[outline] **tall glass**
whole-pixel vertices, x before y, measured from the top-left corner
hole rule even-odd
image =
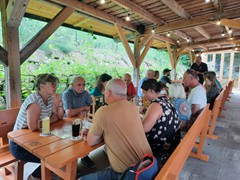
[[[81,138],[80,134],[79,136],[80,132],[80,131],[82,127],[82,123],[80,119],[77,119],[73,121],[72,126],[72,140],[80,140]]]
[[[50,135],[50,117],[46,117],[42,119],[42,131],[41,136],[45,136]]]

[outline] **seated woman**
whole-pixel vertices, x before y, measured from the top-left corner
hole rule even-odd
[[[169,95],[171,99],[170,100],[176,109],[179,117],[182,122],[188,121],[191,115],[191,106],[189,102],[187,102],[186,98],[186,94],[183,85],[180,83],[173,83],[169,85]]]
[[[50,117],[50,121],[51,123],[63,118],[64,113],[62,101],[60,95],[56,93],[57,85],[59,81],[58,78],[50,74],[41,74],[37,76],[35,86],[37,91],[31,94],[26,98],[21,107],[15,123],[13,131],[27,128],[31,130],[31,131],[35,131],[39,129],[39,125],[41,121],[44,117]],[[40,159],[35,156],[17,144],[10,140],[10,150],[13,156],[17,159],[25,162],[29,162],[40,163]],[[39,166],[28,178],[28,180],[35,179],[41,179],[41,167]]]
[[[164,95],[162,97],[160,93],[162,88],[160,84],[156,80],[152,79],[147,79],[149,80],[144,81],[141,87],[142,91],[144,95],[151,103],[147,110],[145,115],[143,118],[143,126],[149,143],[153,152],[154,156],[158,159],[158,163],[161,168],[167,160],[180,142],[180,131],[179,133],[180,121],[177,112],[175,108]]]
[[[105,87],[108,81],[112,79],[113,78],[109,75],[105,73],[101,75],[100,75],[97,80],[93,88],[90,92],[91,95],[96,96],[102,96],[104,95]]]
[[[207,93],[207,103],[210,103],[210,105],[209,109],[212,110],[214,103],[214,102],[216,98],[219,94],[220,93],[220,89],[218,87],[216,83],[215,78],[212,74],[207,74],[204,76],[204,80],[205,84],[204,85],[206,89]]]

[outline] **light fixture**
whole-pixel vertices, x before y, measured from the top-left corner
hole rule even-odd
[[[222,37],[226,35],[225,34],[224,30],[222,30],[222,35],[221,33]]]
[[[180,40],[178,38],[177,43],[180,43]]]
[[[100,0],[100,4],[105,4],[107,2],[104,0]]]
[[[220,25],[221,24],[221,20],[220,19],[217,21],[217,25]]]
[[[230,28],[229,27],[228,33],[231,34],[232,33],[232,29]]]
[[[233,35],[231,35],[230,40],[233,40]]]
[[[187,42],[190,42],[189,36],[187,39]]]
[[[235,47],[235,51],[239,50],[237,49],[239,48]]]
[[[128,14],[125,19],[126,21],[130,21],[130,17],[129,14]]]
[[[211,1],[209,0],[205,0],[206,3],[209,3]]]
[[[192,49],[192,52],[194,52],[194,49]]]
[[[167,36],[170,37],[170,33],[168,31]]]
[[[153,33],[155,33],[155,29],[153,27],[151,31]]]

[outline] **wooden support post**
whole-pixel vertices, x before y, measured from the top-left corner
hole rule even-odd
[[[135,38],[134,45],[134,54],[136,65],[135,69],[133,66],[133,82],[135,87],[138,87],[138,84],[140,76],[140,66],[138,62],[140,55],[140,49],[139,45],[140,41],[140,36],[138,36]]]
[[[188,50],[189,57],[190,61],[190,67],[194,62],[194,56],[191,50]]]
[[[224,59],[224,55],[226,54],[222,53],[221,54],[221,58],[220,67],[219,80],[221,83],[223,79],[223,73]]]
[[[216,53],[213,53],[212,56],[212,70],[215,71],[215,67],[216,59]]]
[[[229,72],[229,76],[228,80],[230,81],[232,78],[233,69],[234,61],[234,52],[231,52],[230,57],[230,61]]]
[[[6,10],[8,1],[4,0],[1,0],[1,5],[2,25],[3,41],[4,47],[8,53],[7,54],[7,66],[5,66],[5,84],[6,104],[6,108],[10,108],[20,106],[22,102],[21,86],[20,65],[19,41],[19,38],[18,27],[7,27],[7,14]]]
[[[174,68],[175,64],[174,66],[175,62],[174,64],[174,59],[172,50],[170,46],[170,43],[168,42],[166,42],[166,44],[168,52],[169,57],[171,64],[172,68]]]

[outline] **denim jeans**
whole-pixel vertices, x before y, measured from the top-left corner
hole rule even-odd
[[[10,150],[12,154],[15,158],[24,162],[27,162],[40,163],[40,159],[35,156],[17,144],[10,140],[9,145],[10,143]],[[37,178],[41,178],[41,166],[39,166],[32,174],[32,176]]]
[[[102,179],[107,180],[117,180],[121,177],[122,173],[118,173],[114,171],[111,167],[107,167],[106,169],[99,171],[95,173],[93,173],[80,177],[80,180],[104,180]]]

